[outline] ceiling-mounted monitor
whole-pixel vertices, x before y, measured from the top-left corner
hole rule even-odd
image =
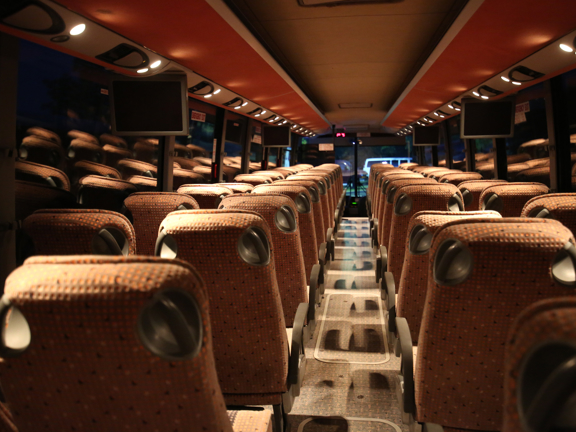
[[[263,147],[290,147],[291,144],[290,139],[290,126],[263,126]]]
[[[472,98],[462,98],[461,128],[460,126],[461,138],[465,139],[484,138],[503,138],[512,137],[514,132],[515,98],[512,96],[493,101],[485,101]]]
[[[439,126],[414,126],[413,131],[413,146],[438,146],[440,142],[440,131]]]
[[[141,78],[114,76],[110,82],[111,112],[112,134],[128,136],[155,136],[188,135],[188,109],[187,80],[185,75],[172,75],[167,74]]]

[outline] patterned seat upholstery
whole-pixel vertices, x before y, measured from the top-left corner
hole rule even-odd
[[[217,185],[226,187],[231,190],[235,193],[249,193],[253,191],[254,187],[254,186],[248,183],[220,183]]]
[[[406,242],[406,249],[399,286],[397,287],[396,316],[407,318],[413,345],[417,345],[422,315],[424,309],[428,284],[429,260],[429,252],[434,233],[445,224],[455,220],[475,218],[501,218],[499,213],[491,211],[459,212],[437,211],[422,211],[413,215],[408,226]]]
[[[306,282],[309,286],[313,266],[318,263],[318,247],[314,223],[314,217],[312,203],[312,199],[306,187],[297,185],[289,186],[273,184],[274,185],[262,185],[258,186],[253,190],[252,194],[280,194],[288,196],[292,199],[298,213],[298,227],[300,232],[300,236],[305,267]]]
[[[461,183],[465,181],[474,180],[481,180],[482,176],[478,173],[470,172],[464,172],[460,173],[447,173],[440,177],[438,181],[441,183],[450,183],[457,186]]]
[[[105,144],[102,149],[104,156],[104,164],[111,167],[116,169],[118,166],[118,162],[123,159],[128,159],[132,158],[132,153],[131,151],[108,144]]]
[[[15,169],[16,179],[19,180],[33,182],[70,191],[70,182],[68,177],[64,172],[50,166],[39,164],[32,162],[19,160],[15,160]]]
[[[504,411],[503,432],[521,432],[527,430],[574,430],[574,411],[573,360],[576,355],[576,300],[573,296],[545,300],[535,303],[521,313],[511,327],[506,348],[504,391]]]
[[[96,175],[109,178],[116,179],[121,179],[120,173],[115,169],[106,165],[84,160],[74,163],[74,175],[73,182],[76,186],[79,180],[84,177],[90,175]]]
[[[297,185],[306,187],[310,195],[312,204],[314,219],[314,223],[317,246],[318,250],[321,244],[326,241],[326,232],[324,224],[322,203],[320,197],[320,192],[317,186],[317,183],[311,180],[292,179],[292,177],[285,180],[277,181],[272,184],[277,185],[284,185],[288,186],[293,185]]]
[[[576,233],[576,193],[555,193],[534,197],[527,202],[522,211],[521,217],[532,217],[553,219],[559,221],[574,233]]]
[[[206,182],[205,178],[200,174],[196,173],[192,170],[175,168],[173,170],[173,189],[177,190],[180,186],[188,184],[205,184]]]
[[[78,198],[78,202],[87,208],[109,210],[117,212],[121,212],[124,201],[131,193],[137,192],[136,186],[127,181],[99,176],[91,175],[81,178],[79,182]]]
[[[199,146],[191,144],[187,144],[186,147],[191,150],[193,159],[194,158],[199,156],[201,157],[205,157],[208,155],[207,151],[203,148]]]
[[[464,203],[466,211],[476,211],[480,210],[479,201],[480,203],[480,196],[485,189],[493,185],[501,184],[507,182],[504,180],[467,180],[457,185],[461,192],[464,199]]]
[[[139,192],[131,195],[126,199],[124,203],[128,212],[128,216],[131,220],[136,234],[138,253],[142,255],[154,255],[156,242],[160,225],[170,212],[184,210],[199,209],[198,203],[190,196],[178,193],[164,192]]]
[[[128,219],[119,213],[103,210],[67,209],[53,209],[49,210],[40,210],[29,216],[24,221],[23,226],[24,232],[33,240],[35,255],[75,255],[86,254],[109,255],[134,255],[136,251],[136,238],[134,230]]]
[[[418,212],[426,210],[435,210],[457,212],[464,211],[463,201],[460,192],[456,186],[449,184],[438,184],[434,185],[420,184],[400,187],[395,194],[392,206],[394,212],[391,222],[388,252],[388,271],[392,273],[396,286],[399,286],[405,254],[408,229],[411,217]]]
[[[179,164],[183,169],[192,170],[198,166],[202,166],[198,162],[191,159],[189,159],[181,157],[175,157],[174,156],[173,161]]]
[[[233,191],[226,187],[221,186],[217,184],[212,185],[185,185],[180,187],[176,192],[187,195],[195,199],[201,209],[217,209],[222,199],[229,195],[233,195]]]
[[[274,168],[273,172],[274,171],[281,172],[279,173],[283,174],[284,178],[286,178],[290,175],[293,175],[297,173],[298,172],[296,169],[289,167],[282,167],[280,168]]]
[[[370,203],[371,204],[372,199],[374,195],[374,189],[377,187],[375,183],[377,179],[379,174],[386,171],[395,172],[405,172],[405,171],[388,164],[376,164],[371,166],[369,177],[368,184],[367,196]]]
[[[31,340],[29,349],[13,358],[4,359],[0,366],[0,374],[7,401],[13,412],[14,432],[81,430],[118,431],[123,430],[161,430],[172,429],[195,432],[270,431],[270,412],[227,412],[215,370],[207,292],[197,271],[184,262],[147,257],[118,258],[114,257],[72,256],[68,257],[36,257],[12,273],[7,281],[4,301],[16,308],[28,323]],[[186,327],[180,326],[181,336],[175,332],[176,325],[163,315],[162,305],[167,305],[180,314],[186,312]],[[22,385],[22,376],[34,383],[32,387]],[[187,342],[182,340],[182,334],[189,335]]]
[[[299,214],[293,200],[287,196],[267,194],[251,194],[234,195],[223,199],[219,209],[252,211],[262,216],[270,228],[271,236],[271,246],[274,253],[276,276],[282,302],[286,326],[292,327],[297,309],[301,303],[308,303],[306,275],[299,224]]]
[[[100,144],[97,138],[93,135],[82,131],[76,130],[71,130],[66,134],[73,140],[78,140],[97,145],[101,145]]]
[[[132,159],[121,159],[117,165],[119,170],[122,176],[122,179],[126,180],[132,176],[137,175],[155,178],[157,174],[157,168],[152,164],[138,160]]]
[[[109,134],[104,134],[100,135],[99,140],[102,145],[102,146],[109,145],[119,148],[127,149],[128,147],[127,143],[126,142],[123,138]]]
[[[90,142],[85,141],[80,139],[75,139],[71,141],[71,142],[67,152],[67,156],[72,162],[76,162],[80,161],[85,160],[98,163],[102,163],[104,159],[104,155],[102,147],[98,144]]]
[[[182,158],[185,158],[190,160],[192,157],[192,150],[187,147],[186,146],[181,144],[175,143],[174,146],[174,150],[175,156]]]
[[[299,180],[311,180],[315,182],[320,193],[321,205],[322,203],[323,219],[324,225],[327,230],[332,228],[334,225],[334,207],[333,194],[329,185],[329,179],[324,175],[311,172],[307,170],[306,172],[302,172],[290,177],[288,180],[292,181]]]
[[[74,195],[65,190],[46,185],[19,180],[15,180],[15,200],[16,220],[23,220],[37,210],[49,208],[72,208],[76,206],[76,199]]]
[[[409,169],[413,167],[418,166],[418,164],[414,162],[409,162],[405,163],[401,163],[399,166],[400,168],[405,169]]]
[[[34,136],[26,136],[23,140],[19,147],[19,157],[23,160],[49,166],[63,170],[65,169],[65,159],[63,147],[55,142]]]
[[[337,204],[337,200],[335,190],[333,186],[333,182],[330,174],[326,172],[320,172],[316,170],[308,170],[292,177],[302,179],[311,178],[317,180],[324,180],[326,187],[326,193],[328,208],[327,206],[328,214],[328,219],[324,221],[328,223],[327,227],[334,228],[335,224],[335,212]]]
[[[138,192],[152,192],[157,191],[157,179],[153,178],[141,176],[132,176],[127,180],[136,186]]]
[[[523,182],[536,182],[541,183],[549,187],[550,185],[550,167],[544,166],[539,166],[541,167],[530,168],[520,172],[517,177],[518,181]]]
[[[519,217],[524,206],[531,198],[549,193],[549,189],[546,185],[539,183],[505,183],[491,186],[483,190],[479,203],[482,210],[493,210],[497,211],[504,217]]]
[[[270,246],[270,230],[265,220],[257,213],[225,209],[227,210],[194,210],[174,212],[168,215],[161,225],[156,251],[158,255],[177,258],[193,263],[199,269],[208,291],[212,327],[215,362],[221,389],[228,405],[281,405],[282,395],[288,390],[289,350],[283,311],[274,268],[275,252]]]
[[[51,141],[61,146],[62,144],[60,136],[54,132],[43,128],[37,127],[32,127],[26,130],[28,135],[35,136],[41,138],[45,140]]]
[[[275,180],[281,180],[285,179],[285,176],[280,172],[275,170],[269,171],[271,170],[261,170],[259,171],[255,171],[254,174],[257,175],[263,175],[269,177],[274,181]]]
[[[415,367],[415,413],[417,421],[434,423],[452,428],[495,431],[502,427],[505,344],[512,323],[522,310],[540,300],[553,297],[573,296],[575,283],[574,238],[569,230],[557,221],[534,218],[505,218],[501,219],[470,219],[454,221],[444,225],[437,231],[432,241],[428,291],[422,322]],[[397,317],[397,324],[401,329],[402,319]],[[412,372],[404,368],[404,374]]]
[[[204,179],[208,182],[210,182],[212,177],[212,171],[211,167],[210,167],[199,165],[200,166],[196,166],[193,168],[193,172],[203,176]],[[225,178],[224,174],[222,178]]]
[[[247,183],[256,186],[263,184],[271,184],[273,180],[269,177],[264,175],[260,176],[253,174],[241,174],[234,177],[234,182]]]
[[[438,180],[444,175],[448,174],[461,173],[459,172],[461,171],[457,170],[448,169],[440,167],[434,167],[437,169],[432,169],[428,170],[423,174],[427,177],[429,177]]]

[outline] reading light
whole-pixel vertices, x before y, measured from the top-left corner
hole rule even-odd
[[[262,108],[257,108],[247,113],[248,115],[252,115],[259,116],[262,114]]]
[[[241,107],[242,106],[238,106],[234,107],[234,109],[240,109]]]
[[[148,68],[145,68],[137,70],[137,73],[141,74],[144,73],[148,72],[149,69]]]
[[[150,65],[151,70],[152,69],[154,69],[160,66],[162,62],[160,61],[162,60],[158,60],[154,62]]]
[[[504,76],[501,76],[501,79],[506,82],[510,82],[510,79]]]
[[[278,116],[277,115],[274,119],[274,121],[276,121],[281,117]]]
[[[212,97],[213,94],[211,93],[203,96],[205,97],[203,98],[208,98]]]
[[[264,112],[263,110],[261,114],[263,115],[267,112],[265,109]]]
[[[256,114],[255,117],[258,117],[262,114]]]
[[[477,91],[473,91],[473,95],[477,97],[480,97],[480,95]]]
[[[285,120],[280,124],[286,124],[287,122],[287,120]]]
[[[221,92],[221,89],[218,89],[214,91],[213,94],[214,95],[215,95]]]
[[[560,44],[559,47],[564,51],[569,53],[573,51],[573,48],[566,44]]]
[[[482,95],[481,98],[485,100],[489,99],[489,97],[488,96]]]
[[[272,119],[268,121],[272,123],[274,120]]]
[[[456,112],[457,111],[461,111],[461,108],[457,107],[455,107]]]
[[[523,83],[516,81],[512,81],[512,84],[515,85],[520,85]]]
[[[247,103],[249,102],[244,102],[241,106],[243,107],[249,104]]]
[[[85,31],[86,27],[86,25],[84,24],[80,24],[78,25],[77,25],[70,30],[70,34],[73,36],[79,35],[83,33]]]
[[[298,125],[293,125],[292,128],[296,128],[297,126]]]
[[[448,106],[450,109],[454,109],[454,106],[450,104],[448,104]]]
[[[434,115],[439,116],[441,115],[437,112],[434,112]]]

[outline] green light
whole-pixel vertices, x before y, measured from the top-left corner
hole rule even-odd
[[[352,202],[352,205],[356,205],[357,203],[356,202]]]

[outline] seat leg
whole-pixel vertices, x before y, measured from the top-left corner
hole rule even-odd
[[[285,424],[285,415],[284,411],[283,406],[282,404],[276,404],[278,405],[273,405],[273,432],[284,432]]]

